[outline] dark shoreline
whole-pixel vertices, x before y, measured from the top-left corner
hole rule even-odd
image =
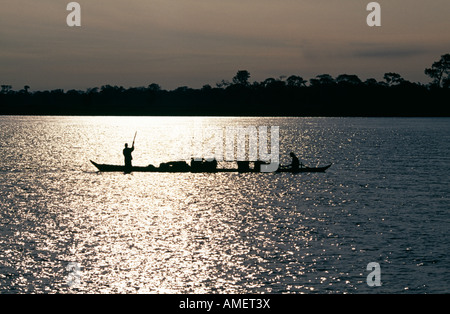
[[[109,85],[84,91],[71,90],[67,91],[59,90],[29,92],[28,90],[0,92],[0,115],[83,115],[106,116],[247,116],[340,117],[450,117],[450,106],[447,105],[450,98],[450,88],[441,88],[406,82],[390,86],[383,84],[368,85],[364,83],[357,84],[349,83],[334,83],[329,85],[309,86],[290,86],[281,81],[276,81],[268,85],[246,85],[236,84],[223,88],[202,87],[202,89],[180,88],[170,91],[162,90],[153,86],[126,89]]]
[[[72,89],[65,92],[61,89],[30,92],[30,86],[26,85],[22,90],[14,91],[11,85],[1,85],[0,98],[0,115],[78,115],[141,116],[292,116],[297,117],[310,116],[399,117],[450,117],[450,106],[446,105],[450,97],[450,54],[445,54],[429,68],[424,71],[432,80],[428,85],[406,81],[400,74],[391,72],[384,74],[384,81],[378,81],[372,78],[362,81],[357,75],[342,74],[334,78],[328,74],[318,75],[308,81],[296,75],[268,78],[263,81],[250,83],[250,73],[245,70],[239,70],[230,82],[223,80],[214,87],[205,84],[201,89],[195,89],[184,86],[168,91],[153,83],[147,86],[125,88],[121,86],[104,85],[100,87],[89,88],[85,91]]]

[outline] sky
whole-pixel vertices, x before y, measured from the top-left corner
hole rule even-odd
[[[251,75],[250,81],[262,81],[268,77],[276,78],[298,74],[306,80],[325,73],[335,76],[345,73],[358,75],[361,79],[374,78],[381,81],[385,72],[396,72],[412,82],[430,82],[423,70],[446,53],[450,53],[450,0],[391,0],[377,1],[381,6],[381,27],[370,27],[366,24],[368,0],[106,0],[78,0],[81,7],[81,27],[70,27],[66,24],[68,0],[2,0],[0,15],[0,84],[12,85],[15,91],[28,84],[32,90],[69,89],[85,89],[109,84],[127,87],[147,86],[153,82],[168,90],[183,86],[199,88],[207,84],[213,86],[222,80],[231,80],[238,70],[248,70]]]

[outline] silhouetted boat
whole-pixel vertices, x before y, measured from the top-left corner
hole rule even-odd
[[[289,172],[294,173],[301,172],[324,172],[329,168],[330,168],[332,164],[329,164],[329,165],[321,167],[301,167],[296,170],[295,170],[288,168],[280,168],[276,171],[279,172]]]
[[[123,172],[127,173],[132,172],[194,172],[208,173],[225,172],[230,172],[251,173],[260,172],[260,170],[247,168],[248,169],[230,168],[219,168],[207,167],[199,168],[190,166],[184,162],[174,162],[164,163],[157,167],[151,165],[143,167],[141,166],[134,166],[129,169],[122,165],[117,165],[99,164],[91,160],[91,163],[101,172]],[[307,172],[325,172],[332,164],[322,167],[317,167],[313,168],[309,167],[302,167],[298,169],[294,170],[286,167],[280,166],[276,172],[302,173]]]

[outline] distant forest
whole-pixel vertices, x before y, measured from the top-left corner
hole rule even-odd
[[[0,114],[5,115],[125,115],[148,116],[450,116],[450,54],[445,54],[429,68],[425,69],[425,73],[433,80],[428,84],[408,82],[397,73],[385,73],[383,82],[372,79],[362,80],[356,75],[343,74],[334,78],[326,73],[307,80],[297,75],[285,76],[277,78],[268,78],[261,82],[250,82],[250,73],[246,70],[239,70],[231,81],[223,80],[214,86],[206,85],[199,89],[194,89],[184,86],[169,91],[163,89],[156,83],[143,87],[126,88],[108,85],[90,88],[85,91],[73,90],[30,91],[29,85],[15,92],[10,85],[1,85],[0,98]]]

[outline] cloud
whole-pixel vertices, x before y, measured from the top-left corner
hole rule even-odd
[[[381,47],[375,47],[377,48],[359,50],[354,52],[353,56],[357,57],[366,58],[402,58],[419,56],[428,53],[429,51],[428,49],[417,47],[392,47],[384,48],[386,47],[379,48]]]

